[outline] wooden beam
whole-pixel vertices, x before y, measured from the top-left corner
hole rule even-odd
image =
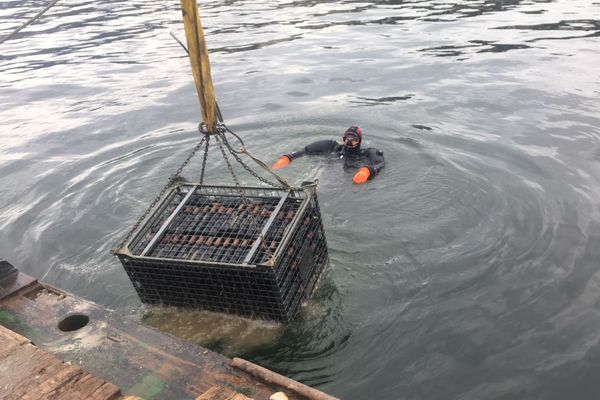
[[[227,388],[219,386],[213,386],[208,390],[200,396],[195,399],[198,400],[254,400],[244,395]]]

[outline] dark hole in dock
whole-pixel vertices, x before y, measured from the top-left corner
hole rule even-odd
[[[89,318],[87,315],[78,314],[72,315],[67,317],[60,321],[58,325],[58,329],[64,332],[69,332],[78,330],[86,326],[89,322]]]

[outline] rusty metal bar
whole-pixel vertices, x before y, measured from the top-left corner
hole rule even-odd
[[[175,217],[178,213],[195,191],[197,187],[192,187],[187,194],[171,214],[165,221],[160,228],[153,238],[143,251],[142,250],[141,256],[145,256],[146,253],[149,252]]]
[[[289,191],[286,191],[284,195],[283,195],[267,221],[264,226],[261,232],[243,261],[243,264],[248,264],[254,255],[258,248],[261,242],[271,226],[277,215],[283,206],[289,195]]]

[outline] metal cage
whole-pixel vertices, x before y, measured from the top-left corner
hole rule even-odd
[[[320,214],[315,184],[292,190],[271,188],[219,186],[179,183],[165,194],[154,211],[129,241],[116,253],[142,301],[146,303],[205,309],[288,322],[297,315],[301,302],[308,299],[329,260],[326,240]]]

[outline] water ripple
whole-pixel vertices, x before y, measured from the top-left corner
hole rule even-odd
[[[315,297],[303,306],[300,318],[288,327],[221,315],[141,306],[121,266],[108,252],[140,216],[197,141],[198,106],[187,57],[169,33],[183,38],[179,5],[156,0],[58,2],[43,18],[0,46],[0,185],[0,254],[31,275],[226,354],[240,355],[343,398],[469,399],[496,398],[592,399],[597,393],[599,278],[600,113],[597,45],[600,5],[593,1],[512,1],[382,0],[365,1],[299,0],[278,2],[238,0],[208,1],[200,7],[211,57],[215,88],[228,125],[241,134],[255,155],[269,161],[318,139],[339,139],[347,126],[362,125],[367,145],[384,149],[387,165],[380,175],[366,185],[355,186],[336,160],[300,158],[282,172],[291,181],[319,178],[319,198],[330,250],[331,267]],[[43,0],[5,1],[0,7],[0,35],[5,35],[45,5]],[[211,158],[206,175],[210,182],[230,184],[222,160]],[[184,172],[192,178],[200,172],[197,159]],[[254,183],[251,177],[239,174],[244,183]]]

